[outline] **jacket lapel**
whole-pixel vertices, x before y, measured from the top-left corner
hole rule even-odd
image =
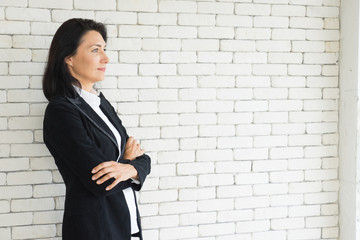
[[[96,127],[108,137],[109,137],[116,147],[118,150],[118,145],[115,137],[110,129],[97,113],[80,97],[76,98],[77,99],[69,98],[67,96],[67,100],[79,109],[82,114]]]
[[[121,141],[121,157],[125,149],[126,141],[126,134],[124,130],[124,128],[119,120],[119,118],[111,105],[105,98],[101,92],[100,93],[99,98],[100,96],[101,102],[100,107],[103,112],[107,117],[109,120],[118,131],[120,133]]]

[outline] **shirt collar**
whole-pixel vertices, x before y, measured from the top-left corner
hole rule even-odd
[[[74,85],[74,87],[77,92],[90,106],[94,108],[95,107],[99,107],[100,105],[101,100],[96,91],[95,91],[92,87],[91,92],[89,92]]]

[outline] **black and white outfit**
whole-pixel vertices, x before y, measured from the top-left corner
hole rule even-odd
[[[125,129],[111,104],[106,99],[101,92],[98,97],[95,91],[91,93],[75,87],[79,95],[75,98],[62,97],[54,97],[47,106],[44,119],[44,142],[53,156],[66,186],[65,208],[63,222],[63,240],[77,240],[81,239],[92,240],[128,240],[133,239],[142,239],[139,211],[137,206],[135,192],[140,190],[147,176],[150,172],[151,164],[150,158],[145,154],[132,161],[123,158],[124,150],[128,136]],[[121,182],[108,192],[104,189],[113,182],[113,178],[99,185],[91,179],[92,175],[91,170],[96,166],[105,161],[116,161],[120,163],[133,165],[138,173],[139,180],[131,179]]]

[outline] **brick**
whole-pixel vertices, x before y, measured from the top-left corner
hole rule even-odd
[[[11,202],[11,206],[12,212],[16,212],[33,211],[52,210],[55,208],[55,204],[53,198],[43,198],[41,199],[36,199],[16,200],[12,200]]]
[[[165,100],[163,101],[170,100],[177,100],[177,90],[175,89],[145,89],[139,91],[139,99],[142,101],[156,101]]]
[[[305,16],[306,9],[304,6],[300,6],[282,5],[272,5],[271,11],[271,15],[274,16],[292,16],[290,17],[297,16]]]
[[[286,206],[301,205],[303,204],[304,198],[302,194],[290,194],[288,195],[275,195],[271,196],[271,206]]]
[[[160,54],[160,62],[163,63],[195,63],[197,57],[195,52],[163,52],[161,53]]]
[[[325,204],[321,205],[321,215],[338,215],[339,211],[339,207],[338,204],[334,203],[336,204]]]
[[[321,122],[322,120],[322,113],[319,111],[307,111],[305,112],[291,112],[290,115],[290,122],[297,122],[295,123],[304,122],[308,123],[313,122]]]
[[[312,17],[338,17],[339,15],[339,8],[337,7],[316,7],[310,6],[308,7],[307,8],[307,16]]]
[[[5,12],[6,14],[6,18],[9,20],[13,20],[32,21],[50,21],[51,17],[50,16],[50,11],[47,9],[26,8],[20,8],[8,7]]]
[[[233,210],[229,211],[220,211],[218,214],[218,220],[219,222],[238,221],[249,221],[253,219],[253,211],[251,210]]]
[[[328,181],[324,181],[323,184],[323,190],[326,191],[339,191],[340,185],[339,180],[332,180]]]
[[[87,1],[81,0],[74,0],[74,9],[87,10],[115,10],[116,8],[116,2],[111,0],[106,0],[100,3],[94,0]]]
[[[260,40],[262,41],[257,41],[256,45],[256,49],[259,51],[274,52],[290,52],[291,47],[291,43],[288,41],[273,41],[275,40],[268,41],[264,41]]]
[[[288,141],[288,140],[287,136],[257,136],[255,137],[254,138],[254,147],[271,147],[282,146],[286,146]]]
[[[339,31],[337,30],[307,30],[307,39],[310,40],[314,40],[331,41],[338,41],[340,37],[339,35]]]
[[[268,173],[241,173],[236,175],[235,180],[236,184],[261,184],[268,183],[269,181],[269,177]]]
[[[208,125],[206,126],[200,126],[199,131],[199,136],[207,137],[216,136],[234,136],[235,134],[235,128],[234,126],[226,125]]]
[[[267,16],[255,16],[254,19],[254,27],[271,28],[288,28],[289,24],[289,18],[287,17],[268,16]]]
[[[230,3],[220,2],[198,2],[197,4],[198,8],[197,12],[199,13],[218,14],[233,14],[234,10],[234,4]]]
[[[24,103],[8,103],[4,104],[0,104],[1,108],[0,109],[0,116],[15,116],[28,115],[29,113],[29,105]]]
[[[10,211],[10,202],[6,200],[2,201],[0,201],[0,213],[9,213]],[[1,233],[0,231],[0,236],[2,236]]]
[[[286,217],[288,213],[288,209],[285,207],[270,207],[266,208],[259,208],[255,209],[254,216],[256,220],[265,219],[269,219],[282,218]]]
[[[137,18],[136,13],[128,12],[122,12],[104,11],[97,11],[95,14],[95,20],[106,24],[136,24],[137,22]],[[121,25],[120,29],[122,27]]]
[[[326,111],[337,110],[338,108],[338,102],[335,100],[305,100],[304,103],[304,110],[307,111]]]
[[[230,89],[220,89],[223,88],[233,88],[235,85],[235,77],[233,76],[208,76],[200,77],[199,75],[198,84],[200,88],[219,88],[217,91],[217,95],[219,99],[225,99],[225,94],[226,90],[232,90]],[[246,90],[241,93],[243,94],[247,93],[250,91]],[[199,52],[198,55],[200,54]]]
[[[0,21],[0,34],[29,34],[30,32],[30,24],[29,22],[13,21]]]
[[[195,2],[181,1],[161,1],[159,4],[159,12],[166,12],[185,13],[195,13],[197,10],[197,5]]]
[[[53,170],[57,169],[57,167],[55,163],[53,158],[51,157],[42,157],[40,158],[31,158],[30,163],[31,169],[34,170]]]
[[[271,9],[271,5],[263,4],[254,4],[240,3],[235,5],[235,13],[238,15],[254,16],[261,15],[270,15]]]
[[[221,40],[220,46],[220,50],[223,51],[243,52],[251,52],[256,50],[256,44],[254,41],[240,40]]]
[[[0,55],[1,61],[15,62],[18,61],[30,61],[31,59],[31,51],[28,49],[3,49],[0,51]]]
[[[213,113],[182,113],[184,114],[180,114],[180,125],[192,125],[211,124],[215,124],[216,122],[216,115]]]
[[[198,128],[195,126],[175,126],[173,127],[162,127],[161,130],[161,138],[182,138],[197,137],[198,135]]]
[[[200,150],[196,151],[196,160],[199,161],[204,162],[225,161],[229,161],[233,160],[233,153],[231,150],[225,149],[218,149],[214,150]]]
[[[10,62],[9,73],[12,75],[42,75],[44,68],[44,63],[32,63],[34,62],[22,63],[12,62],[11,64]]]
[[[306,218],[306,227],[314,228],[315,227],[330,227],[337,226],[338,222],[338,217],[336,216],[319,216],[317,217],[310,217]]]
[[[274,183],[279,182],[289,182],[287,183],[296,182],[300,182],[304,180],[304,175],[302,171],[288,171],[286,172],[271,172],[270,175],[270,182]],[[290,193],[290,188],[289,191]]]
[[[15,130],[16,129],[27,129],[31,130],[38,129],[42,129],[42,123],[43,117],[10,117],[8,121],[8,125],[9,129]],[[16,105],[14,104],[15,107],[19,105],[16,104]]]
[[[270,135],[271,131],[271,125],[269,124],[241,124],[236,126],[236,135],[243,136],[251,136],[266,135]]]
[[[325,18],[324,21],[324,28],[327,29],[339,29],[340,25],[339,19],[337,18]]]
[[[6,7],[11,6],[26,7],[27,7],[27,0],[3,0],[5,1],[1,1],[0,6],[4,6]]]
[[[337,170],[335,169],[331,169],[327,170],[309,170],[305,171],[305,180],[312,181],[329,180],[337,179],[338,177]]]
[[[338,59],[338,55],[335,53],[305,53],[304,56],[304,63],[309,64],[333,64],[337,63]]]
[[[324,52],[325,50],[325,45],[323,41],[293,41],[292,44],[292,51],[295,52]]]
[[[258,88],[254,89],[254,98],[257,99],[284,99],[288,97],[288,90],[284,88]]]
[[[240,75],[251,75],[251,65],[249,64],[217,64],[216,67],[216,74],[219,75],[233,75],[231,74]]]
[[[320,168],[321,164],[321,159],[314,158],[310,158],[308,159],[295,159],[289,160],[289,169],[293,170],[306,169],[315,169]]]
[[[33,133],[30,131],[1,131],[0,141],[0,145],[2,143],[29,143],[33,142]]]
[[[338,197],[337,192],[323,192],[321,193],[313,193],[305,194],[305,199],[304,199],[306,204],[322,204],[335,203],[338,199]]]
[[[309,75],[320,75],[321,73],[321,66],[319,65],[289,65],[288,70],[289,75],[296,75],[300,76]]]
[[[217,211],[230,210],[234,208],[234,201],[231,199],[212,199],[208,200],[199,200],[198,203],[198,211],[202,212]]]
[[[34,212],[34,216],[33,223],[36,224],[58,224],[62,223],[63,217],[63,211],[42,211],[40,212]]]
[[[276,159],[293,158],[300,158],[304,156],[304,152],[302,148],[300,147],[286,147],[282,148],[274,148],[270,149],[270,158],[272,159]]]
[[[142,218],[142,224],[144,228],[145,229],[150,228],[161,228],[159,227],[165,228],[170,227],[174,227],[178,226],[179,220],[177,215],[167,215],[163,216],[156,216],[146,217]]]
[[[236,31],[236,39],[258,40],[263,40],[270,39],[271,37],[271,29],[267,28],[237,28]]]
[[[155,38],[159,36],[158,26],[145,26],[127,25],[123,25],[119,27],[119,37],[126,37],[145,38]]]
[[[339,234],[339,227],[332,227],[328,228],[323,228],[322,232],[322,236],[326,238],[336,238],[334,239],[338,238]]]
[[[213,187],[204,187],[202,188],[185,189],[180,189],[179,192],[179,200],[183,201],[192,200],[203,200],[214,199],[216,194],[215,192],[215,188]]]
[[[219,101],[198,101],[197,104],[197,111],[200,112],[233,112],[234,107],[234,103],[231,101],[221,101],[217,100]]]
[[[59,23],[43,22],[32,22],[31,25],[31,34],[38,35],[54,35],[56,31],[60,25]],[[48,51],[46,51],[44,51],[45,59],[44,57],[45,62],[47,59],[46,59]],[[45,53],[45,52],[46,52],[46,56]]]
[[[288,239],[294,240],[309,239],[317,239],[321,237],[321,229],[318,229],[314,228],[312,229],[301,229],[289,230],[288,233]]]
[[[174,13],[147,13],[139,12],[137,13],[138,17],[138,22],[139,24],[154,25],[176,25],[177,19],[177,15]]]
[[[142,49],[144,50],[148,50],[167,51],[179,51],[181,47],[181,41],[178,39],[143,39],[142,42]]]
[[[177,66],[177,70],[178,74],[183,75],[214,75],[216,70],[215,69],[215,65],[213,64],[200,63],[197,63],[193,64],[178,64]]]
[[[236,160],[256,160],[267,159],[268,157],[268,149],[266,148],[255,148],[251,149],[235,149],[234,154],[235,161]]]
[[[307,78],[307,86],[310,87],[338,87],[338,77],[311,77]]]
[[[185,51],[218,51],[219,49],[219,40],[213,39],[184,39],[182,42],[182,50]],[[174,49],[177,50],[179,49]]]
[[[31,212],[27,212],[25,213],[14,213],[0,214],[0,226],[2,227],[9,226],[13,227],[21,225],[29,225],[32,223],[32,219],[33,217]]]
[[[139,74],[145,76],[167,75],[176,75],[176,65],[170,64],[140,64],[139,67]]]
[[[253,193],[251,186],[220,186],[218,187],[217,188],[217,197],[222,198],[233,198],[251,196]]]
[[[178,196],[178,191],[176,190],[159,190],[155,191],[145,191],[140,193],[140,202],[143,203],[157,203],[169,201],[173,201],[177,200]]]
[[[324,89],[323,92],[323,98],[326,99],[339,99],[340,95],[339,92],[340,92],[338,88],[331,88],[327,89]],[[337,103],[335,109],[333,107],[332,110],[337,110]],[[333,106],[335,105],[333,104],[332,104]]]
[[[265,232],[257,232],[253,234],[253,238],[254,240],[269,239],[276,239],[280,240],[283,239],[283,240],[287,239],[287,235],[286,231],[267,231]]]
[[[252,122],[252,114],[250,113],[219,113],[218,116],[218,124],[241,124],[248,123]]]
[[[252,100],[253,101],[237,101],[235,104],[235,111],[238,112],[246,112],[259,111],[259,112],[268,110],[268,105],[267,101],[259,101],[261,100],[256,101]]]
[[[180,139],[180,149],[185,150],[205,149],[212,149],[216,148],[216,138],[208,138],[202,137],[204,138],[188,138]]]
[[[333,158],[324,158],[323,161],[322,166],[324,169],[331,168],[338,168],[339,164],[339,158],[335,158],[337,157]]]
[[[8,90],[8,96],[7,98],[9,103],[12,102],[30,102],[28,101],[35,102],[46,102],[46,99],[44,95],[42,90]]]
[[[46,0],[30,0],[29,3],[29,7],[33,8],[34,7],[42,8],[61,9],[72,9],[73,5],[71,0],[67,0],[60,2],[59,2],[55,0],[48,1]]]
[[[339,72],[338,66],[336,65],[323,65],[322,70],[322,75],[327,76],[338,76]]]
[[[10,185],[32,184],[46,183],[50,183],[52,179],[51,172],[47,171],[34,171],[30,172],[22,172],[8,173],[7,178],[7,184]]]
[[[162,189],[173,189],[195,187],[196,185],[197,180],[196,176],[177,176],[173,177],[163,177],[160,179],[159,188]]]
[[[183,227],[165,228],[160,230],[160,239],[177,239],[179,235],[180,236],[183,238],[187,238],[196,237],[198,236],[198,227],[194,226],[185,226],[187,227]]]
[[[315,216],[320,215],[320,206],[318,205],[311,206],[311,205],[309,206],[294,206],[289,208],[289,217],[293,217],[310,216]]]
[[[236,86],[239,87],[270,87],[270,77],[266,76],[238,76],[236,79]]]
[[[289,136],[289,146],[306,146],[317,145],[321,145],[321,136],[319,135],[291,135],[293,136]]]
[[[199,175],[198,181],[198,185],[201,186],[213,186],[230,185],[234,183],[234,179],[232,174],[206,174],[202,175]]]
[[[303,59],[303,57],[301,53],[279,53],[271,52],[273,53],[269,53],[268,57],[269,61],[269,63],[291,63],[295,64],[298,63],[302,63]]]
[[[290,4],[299,5],[306,5],[315,6],[322,5],[322,1],[320,0],[290,0]]]
[[[142,231],[143,233],[143,237],[146,239],[158,239],[159,237],[159,235],[158,230],[146,230],[146,229]]]
[[[215,27],[202,26],[198,27],[198,37],[201,38],[213,38],[226,39],[230,39],[234,38],[235,35],[234,28],[230,27]]]
[[[285,64],[255,64],[253,65],[253,69],[252,71],[254,75],[286,75],[287,73],[287,68]]]
[[[188,38],[196,38],[197,36],[197,28],[196,28],[192,26],[160,26],[159,29],[159,37],[162,38]]]
[[[0,74],[5,75],[9,74],[8,73],[8,63],[0,63]]]
[[[235,223],[215,223],[217,224],[200,225],[199,228],[199,232],[200,236],[213,236],[229,234],[235,233]]]
[[[289,186],[289,193],[307,193],[316,192],[320,192],[322,188],[322,186],[321,182],[302,182],[298,183],[290,183]]]
[[[126,51],[133,50],[140,50],[141,48],[141,39],[137,38],[108,38],[107,45],[107,50],[128,50]],[[146,47],[145,42],[143,42],[143,47],[145,50],[149,50],[150,49],[145,49]],[[116,65],[114,64],[108,64],[107,66]],[[148,39],[149,41],[154,39]],[[109,75],[108,71],[107,72]]]
[[[177,164],[177,173],[180,175],[193,175],[200,174],[213,173],[214,171],[214,165],[213,163],[201,162],[199,163],[181,163]]]
[[[324,26],[324,21],[322,18],[304,17],[290,17],[290,28],[294,28],[313,29],[322,29]]]
[[[210,89],[212,88],[205,89],[207,88],[199,89],[193,88],[195,89],[181,89],[179,92],[179,96],[180,100],[211,100],[216,98],[216,89]]]
[[[269,110],[272,111],[301,111],[303,108],[303,102],[299,100],[270,100],[269,103]],[[274,98],[276,97],[274,94]]]
[[[260,184],[253,186],[254,195],[269,195],[284,194],[288,192],[288,185],[285,183],[280,183],[278,184],[272,183],[270,184]]]
[[[338,127],[336,123],[309,123],[307,126],[307,132],[310,133],[333,133],[337,132]]]
[[[117,83],[118,87],[123,89],[124,88],[136,88],[134,89],[143,88],[157,88],[158,84],[157,78],[155,77],[119,77]]]
[[[285,218],[281,219],[275,219],[271,221],[271,228],[275,230],[288,229],[293,229],[304,228],[305,223],[304,218]]]
[[[237,222],[236,228],[236,232],[239,233],[252,232],[257,232],[266,231],[270,230],[270,221],[268,220],[259,220],[255,221],[251,221]]]
[[[9,157],[10,155],[10,145],[6,144],[2,144],[1,146],[0,144],[0,157]]]
[[[251,137],[240,137],[234,136],[236,137],[219,137],[217,143],[217,147],[220,148],[248,148],[253,146],[253,142]]]
[[[258,113],[254,113],[254,123],[286,123],[288,120],[288,116],[287,112],[256,112]]]
[[[33,191],[33,196],[37,198],[40,197],[49,197],[60,196],[64,196],[65,194],[65,186],[62,184],[45,184],[41,185],[35,185]]]
[[[240,52],[236,52],[234,56],[234,62],[237,63],[266,63],[267,61],[267,53],[253,52],[252,54],[251,52],[247,53]]]
[[[159,139],[155,140],[143,140],[142,143],[143,148],[147,150],[148,151],[166,151],[177,150],[179,149],[179,145],[178,140],[174,139]]]
[[[233,58],[233,54],[229,52],[199,52],[197,58],[197,62],[208,63],[231,63]],[[191,58],[187,58],[191,61]]]
[[[196,212],[198,213],[194,213],[182,214],[180,216],[180,224],[183,225],[206,224],[211,223],[215,223],[216,221],[216,213],[214,212],[200,212],[202,213]]]
[[[94,11],[81,11],[73,9],[74,10],[58,10],[54,9],[51,14],[52,16],[52,21],[57,22],[61,22],[61,23],[67,20],[68,19],[77,17],[81,18],[85,18],[94,19],[95,17]]]
[[[12,40],[11,36],[0,36],[0,47],[3,48],[11,48],[12,44]]]
[[[192,212],[196,212],[197,206],[195,201],[189,201],[185,202],[181,201],[183,202],[177,202],[161,203],[159,208],[159,212],[161,215],[176,214],[187,213]]]
[[[216,25],[219,26],[224,26],[243,27],[252,27],[252,23],[253,23],[252,17],[248,16],[242,16],[226,15],[222,15],[218,14],[216,18]]]

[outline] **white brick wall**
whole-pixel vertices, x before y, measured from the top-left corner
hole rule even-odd
[[[297,239],[337,239],[339,234],[338,219],[338,108],[339,90],[338,86],[339,28],[339,0],[242,0],[238,1],[108,0],[61,0],[1,0],[0,5],[0,239],[60,239],[65,188],[52,158],[42,142],[42,122],[46,101],[41,91],[41,78],[52,36],[62,22],[73,17],[91,18],[105,23],[109,31],[108,54],[111,59],[106,80],[98,85],[117,110],[130,134],[139,139],[152,158],[152,172],[139,196],[145,239],[261,240],[266,239],[288,240]]]

